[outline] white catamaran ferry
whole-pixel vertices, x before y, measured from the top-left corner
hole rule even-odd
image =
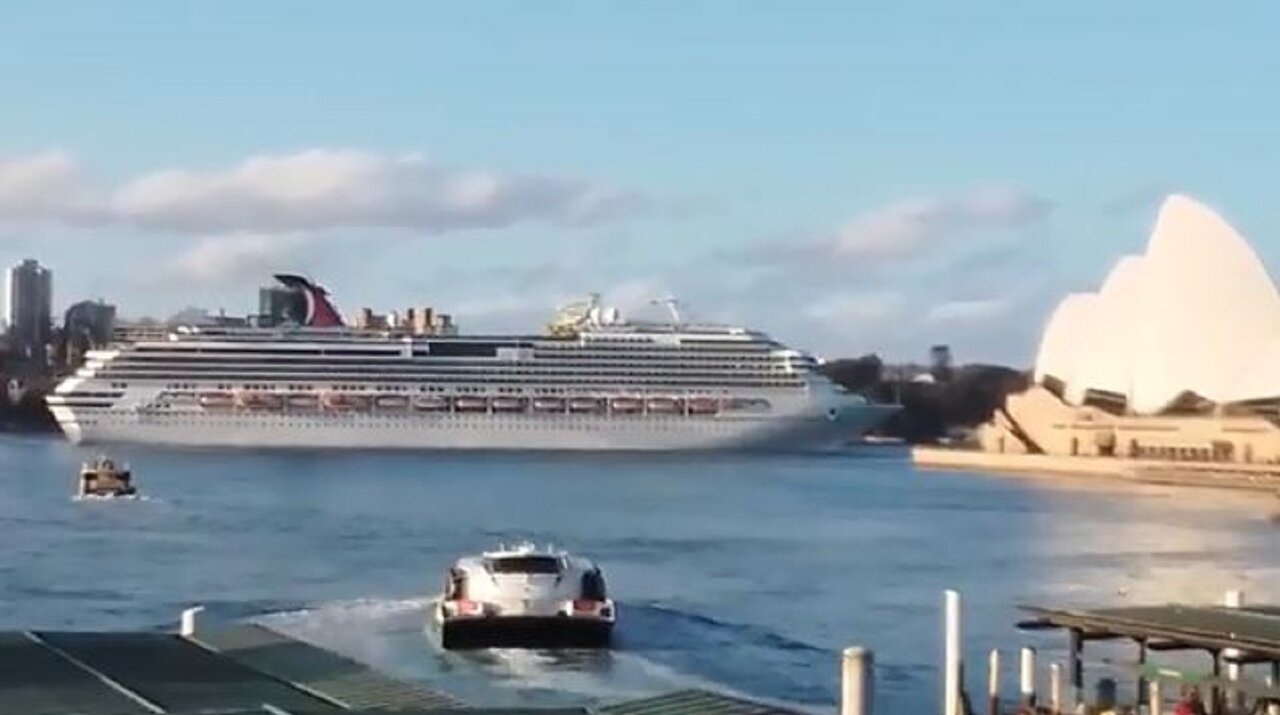
[[[814,358],[746,328],[685,323],[673,306],[671,322],[629,322],[594,299],[562,309],[543,335],[485,336],[414,334],[410,331],[354,329],[344,326],[322,288],[298,276],[276,276],[305,297],[305,319],[279,328],[179,327],[160,335],[121,341],[107,349],[90,351],[83,366],[57,386],[46,400],[67,438],[84,443],[138,442],[196,446],[457,449],[666,450],[751,448],[797,450],[823,448],[847,442],[884,418],[893,408],[873,404],[841,389],[817,372]]]

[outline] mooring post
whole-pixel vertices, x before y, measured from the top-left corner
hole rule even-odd
[[[1061,666],[1057,663],[1050,664],[1050,711],[1055,715],[1061,715],[1062,711],[1062,702],[1061,698],[1062,690]]]
[[[1147,696],[1149,711],[1150,715],[1162,715],[1163,703],[1161,689],[1161,683],[1158,678],[1154,678],[1149,682]]]
[[[999,701],[1000,685],[1000,654],[998,649],[992,649],[989,655],[988,670],[988,715],[1000,715],[1000,705]]]
[[[1037,704],[1035,681],[1035,649],[1030,647],[1023,647],[1020,652],[1019,687],[1020,687],[1021,705],[1034,710]]]
[[[1138,652],[1137,661],[1139,669],[1136,683],[1137,697],[1136,701],[1139,706],[1147,703],[1147,683],[1145,677],[1145,668],[1147,661],[1148,654],[1147,639],[1138,639],[1137,642],[1139,648]]]
[[[191,638],[196,634],[198,615],[205,610],[204,606],[197,606],[185,609],[181,614],[180,625],[180,636]]]
[[[964,715],[961,696],[962,684],[961,604],[960,595],[956,590],[946,590],[945,595],[944,693],[944,715]]]
[[[841,715],[872,715],[874,695],[874,655],[872,651],[858,646],[844,649],[842,663],[842,688]]]

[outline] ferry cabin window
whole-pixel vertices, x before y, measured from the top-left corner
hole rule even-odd
[[[561,563],[559,558],[547,556],[522,556],[520,557],[506,557],[489,560],[488,566],[493,573],[500,574],[558,574],[561,569]]]

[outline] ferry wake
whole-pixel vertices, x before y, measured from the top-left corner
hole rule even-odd
[[[90,351],[83,366],[59,384],[46,402],[69,440],[87,443],[135,442],[193,446],[457,449],[658,450],[739,449],[813,450],[838,446],[875,425],[892,410],[841,389],[818,372],[815,359],[748,328],[685,322],[672,304],[669,322],[626,321],[616,309],[602,306],[596,297],[562,308],[542,334],[522,336],[459,335],[454,327],[415,329],[409,326],[353,328],[344,324],[323,288],[300,276],[280,275],[275,278],[298,296],[298,319],[275,327],[220,325],[178,326],[146,334],[122,332],[108,349]]]

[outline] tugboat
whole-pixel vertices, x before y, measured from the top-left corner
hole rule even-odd
[[[136,490],[131,481],[131,473],[127,465],[118,465],[107,456],[100,456],[95,459],[82,465],[79,482],[79,497],[85,497],[100,498],[131,497],[136,495]]]
[[[442,596],[431,614],[444,649],[513,648],[608,648],[616,618],[615,604],[608,598],[603,573],[589,560],[549,547],[539,548],[529,542],[459,559],[447,574]]]

